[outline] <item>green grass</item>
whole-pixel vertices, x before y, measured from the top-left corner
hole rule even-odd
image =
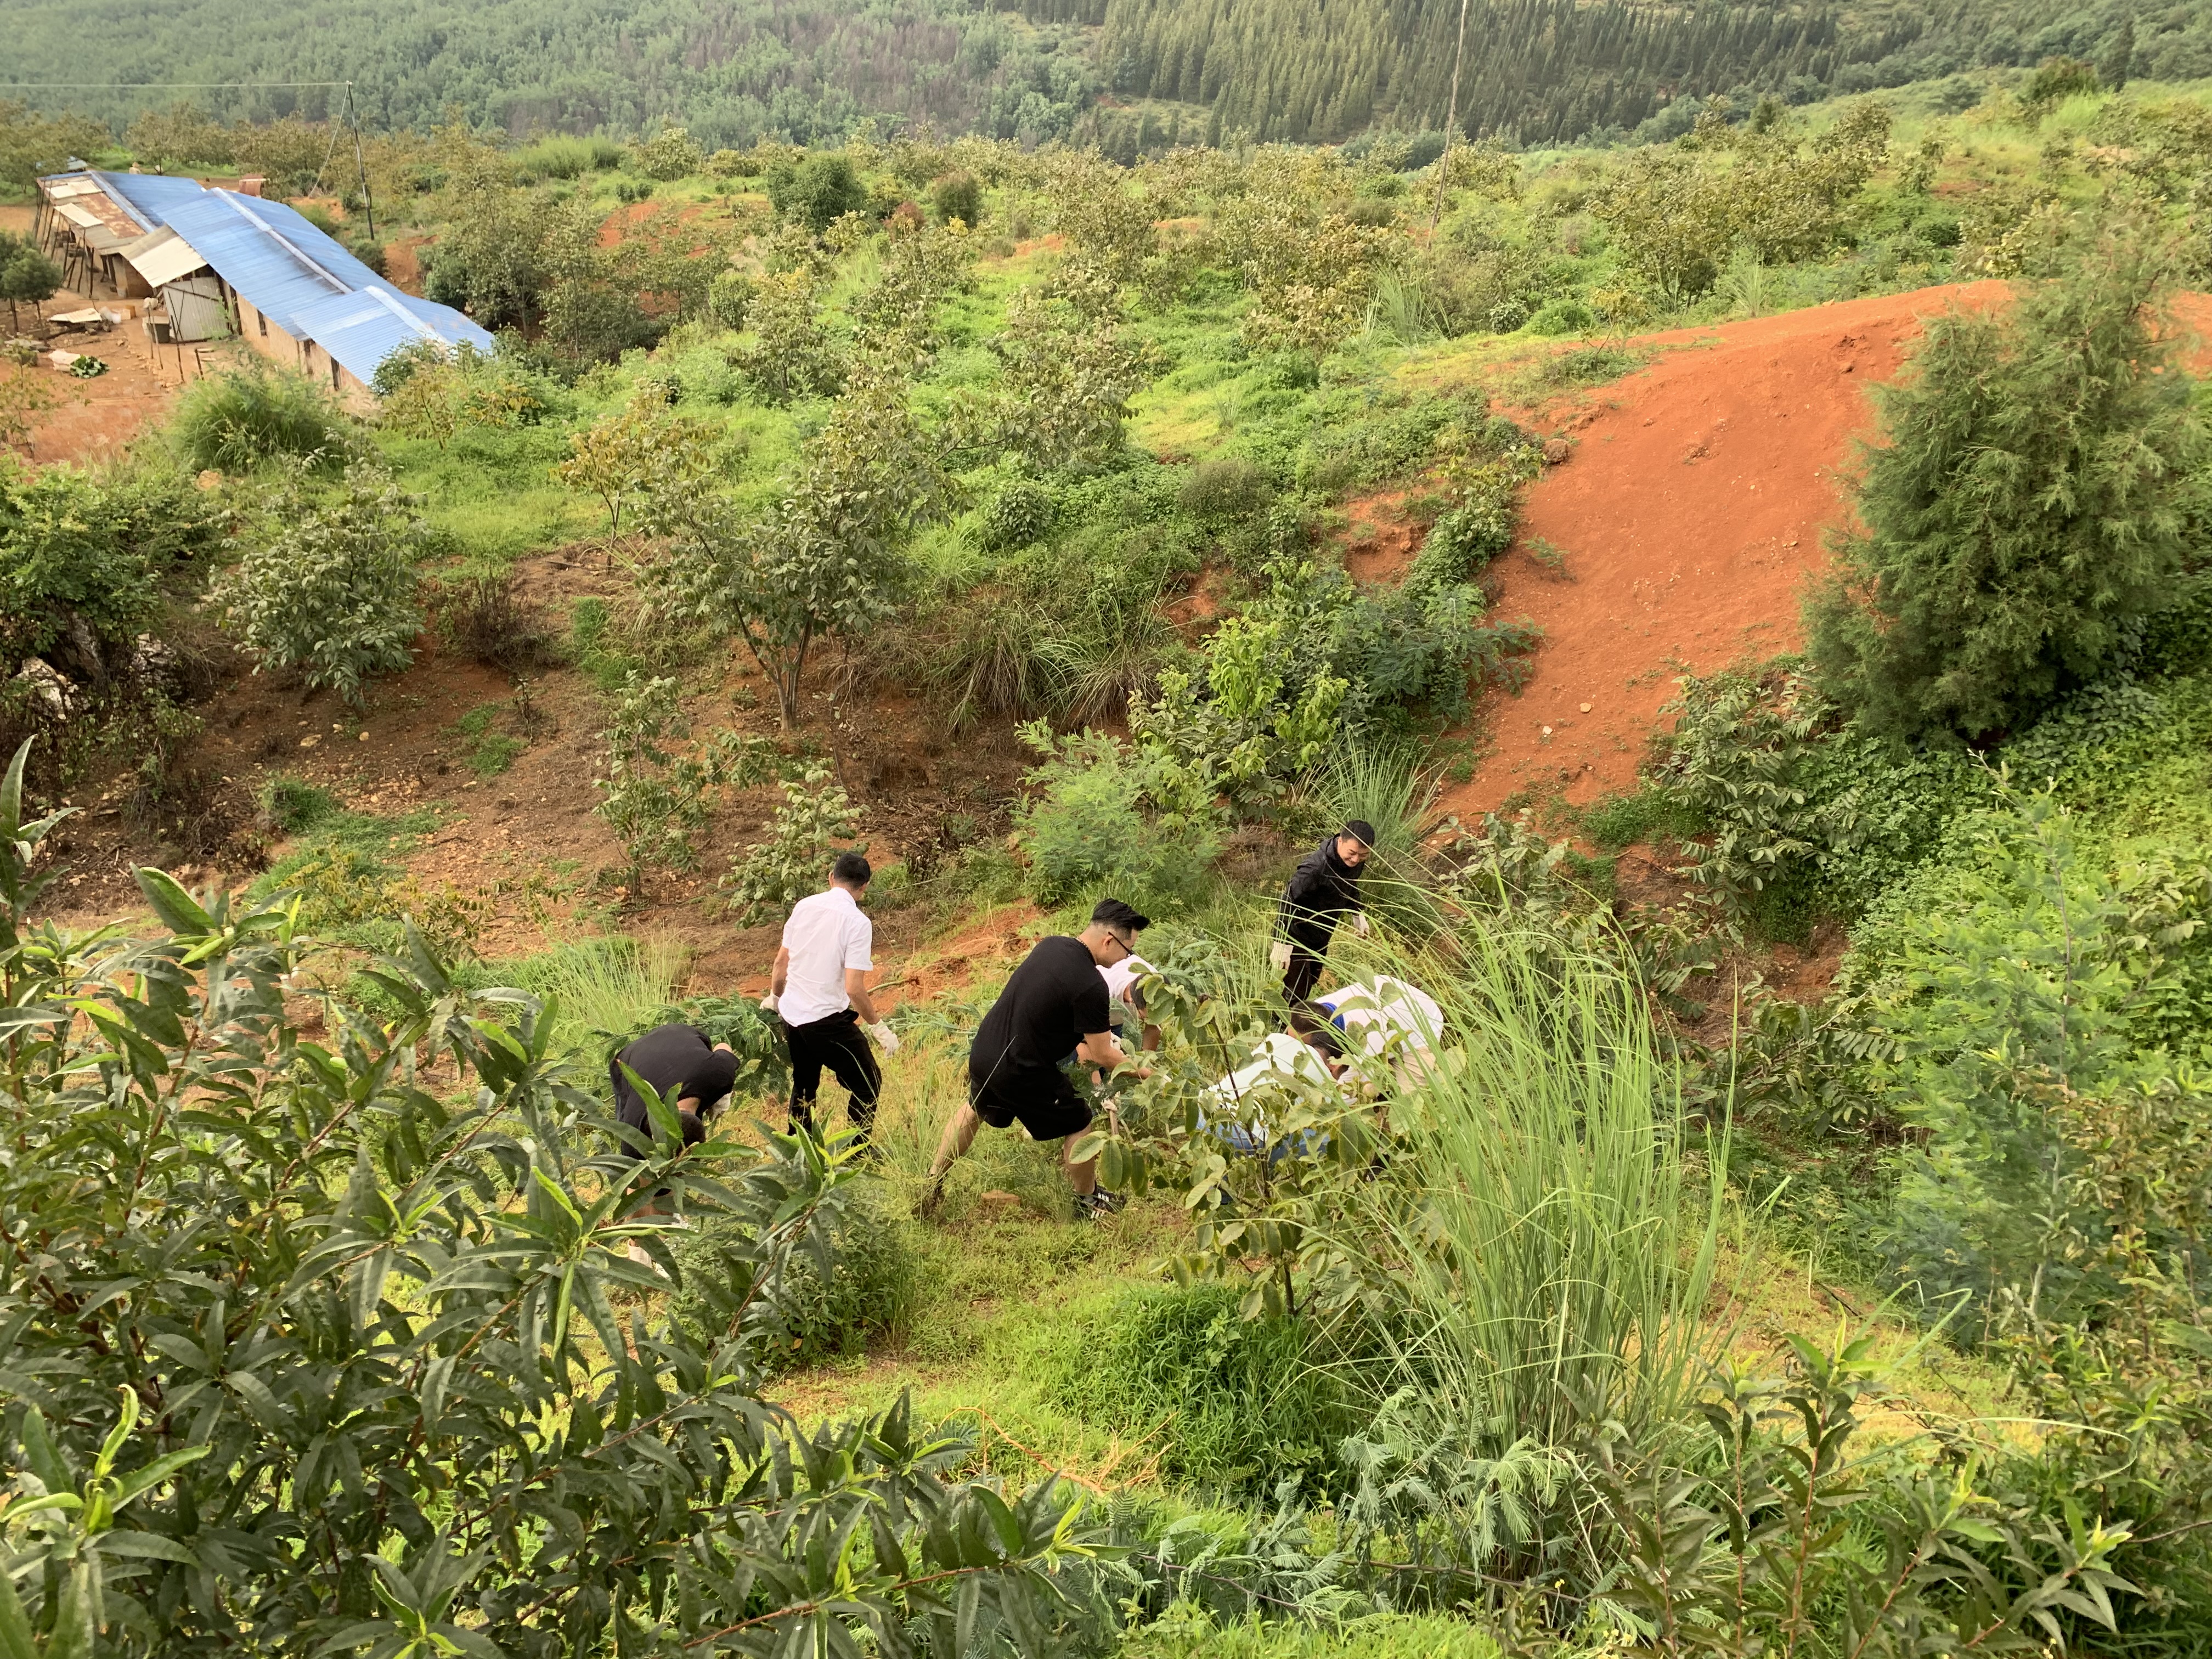
[[[465,713],[453,724],[461,738],[464,761],[478,779],[488,779],[507,771],[516,757],[526,750],[528,744],[520,738],[493,729],[493,722],[508,705],[497,702],[487,702]]]
[[[1316,1626],[1281,1620],[1219,1623],[1199,1609],[1177,1606],[1158,1620],[1129,1632],[1116,1650],[1117,1659],[1497,1659],[1502,1650],[1494,1638],[1466,1620],[1439,1614],[1382,1614]]]

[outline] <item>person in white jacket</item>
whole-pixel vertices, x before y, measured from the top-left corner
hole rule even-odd
[[[790,1128],[811,1131],[822,1072],[826,1066],[848,1092],[848,1115],[858,1139],[866,1143],[881,1091],[881,1072],[866,1039],[871,1036],[885,1054],[896,1052],[899,1041],[878,1016],[866,981],[872,965],[872,924],[857,903],[873,873],[865,855],[849,851],[836,860],[827,890],[799,901],[786,924],[763,1008],[777,1016],[792,1064]]]

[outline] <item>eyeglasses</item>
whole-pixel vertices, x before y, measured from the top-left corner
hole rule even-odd
[[[1109,938],[1121,947],[1125,956],[1133,955],[1133,943],[1109,927],[1106,930]]]

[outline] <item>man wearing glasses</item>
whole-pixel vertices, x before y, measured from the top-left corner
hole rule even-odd
[[[934,1162],[925,1213],[936,1208],[951,1164],[969,1148],[981,1123],[1007,1129],[1018,1121],[1034,1140],[1060,1139],[1062,1164],[1075,1193],[1079,1214],[1096,1220],[1120,1206],[1120,1197],[1097,1188],[1097,1159],[1074,1163],[1066,1156],[1074,1139],[1091,1123],[1092,1111],[1062,1064],[1073,1050],[1078,1061],[1110,1072],[1126,1059],[1111,1031],[1108,990],[1101,972],[1133,954],[1135,936],[1150,921],[1121,900],[1100,902],[1079,937],[1054,936],[1041,940],[1012,975],[978,1029],[969,1061],[969,1100],[947,1124]]]

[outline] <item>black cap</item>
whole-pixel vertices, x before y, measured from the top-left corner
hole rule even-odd
[[[1098,902],[1091,916],[1091,922],[1133,933],[1145,929],[1151,925],[1151,920],[1121,900],[1109,898]]]
[[[1367,821],[1357,818],[1347,821],[1340,833],[1340,836],[1349,836],[1355,839],[1370,850],[1375,848],[1376,842],[1376,833],[1371,823]]]

